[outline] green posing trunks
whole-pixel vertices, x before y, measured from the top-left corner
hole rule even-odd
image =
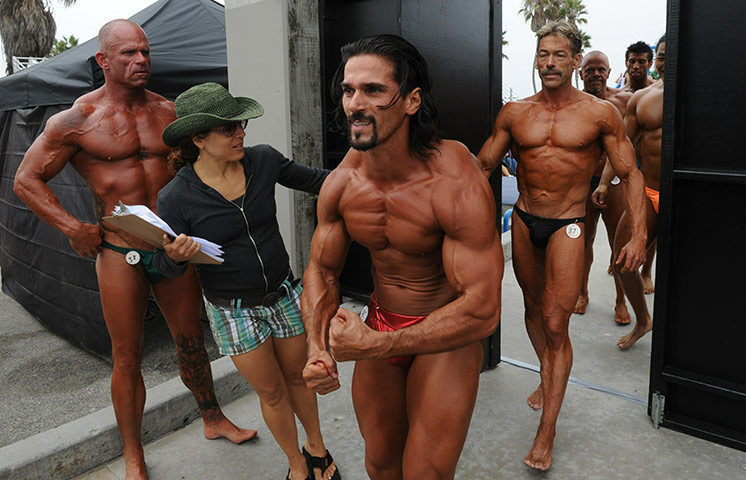
[[[158,271],[152,264],[153,252],[151,251],[133,248],[116,246],[106,241],[102,241],[101,246],[120,253],[125,256],[127,263],[132,265],[139,264],[143,269],[148,280],[153,284],[157,283],[162,280],[165,276]],[[135,253],[138,255],[133,255]]]

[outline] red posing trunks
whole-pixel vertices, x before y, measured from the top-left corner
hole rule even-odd
[[[386,310],[380,306],[373,296],[371,295],[367,309],[368,309],[367,316],[363,319],[368,326],[375,331],[384,332],[389,332],[394,331],[417,324],[427,316],[410,316],[397,314]],[[402,368],[408,368],[411,364],[414,358],[413,356],[400,356],[387,359],[390,364]]]

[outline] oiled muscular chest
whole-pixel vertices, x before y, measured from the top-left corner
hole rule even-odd
[[[80,150],[70,162],[90,186],[102,211],[109,212],[118,201],[130,204],[143,204],[154,208],[158,192],[172,177],[167,167],[166,156],[169,150],[159,137],[173,114],[166,110],[160,112],[148,111],[136,114],[109,109],[105,109],[97,112],[82,125],[78,139]]]
[[[642,129],[648,131],[662,128],[663,98],[663,90],[653,90],[641,98],[637,104],[636,115],[637,120]]]
[[[518,117],[511,127],[511,136],[519,148],[526,149],[548,146],[571,150],[583,150],[598,143],[600,127],[583,109],[578,106],[572,105],[561,109],[551,110],[537,106],[532,107]]]
[[[91,156],[100,160],[117,161],[131,158],[141,160],[146,160],[152,157],[165,157],[169,150],[161,140],[161,134],[172,118],[168,111],[160,112],[148,110],[137,113],[118,111],[111,108],[100,111],[86,121],[78,142],[82,151]]]
[[[391,248],[408,256],[421,256],[439,249],[442,242],[442,234],[437,225],[430,199],[432,188],[429,181],[422,181],[394,187],[384,188],[355,179],[340,200],[340,209],[346,228],[352,239],[370,249],[373,253]]]

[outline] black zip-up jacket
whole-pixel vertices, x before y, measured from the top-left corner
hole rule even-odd
[[[301,165],[289,160],[268,144],[244,148],[245,154],[242,162],[247,183],[244,195],[231,201],[203,182],[194,171],[192,164],[187,164],[178,171],[176,176],[159,192],[157,206],[158,215],[176,232],[204,238],[222,246],[224,262],[220,265],[196,264],[202,287],[206,297],[224,299],[261,297],[271,291],[276,291],[289,273],[289,258],[282,239],[276,217],[275,183],[291,188],[317,194],[329,171]],[[156,249],[153,260],[154,266],[166,276],[175,277],[185,273],[187,263],[175,264],[162,249]]]

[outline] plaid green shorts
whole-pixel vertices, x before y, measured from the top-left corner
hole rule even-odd
[[[271,336],[278,338],[290,338],[304,333],[300,307],[300,296],[302,289],[300,283],[294,287],[286,280],[285,284],[289,290],[289,294],[281,298],[273,305],[266,307],[261,305],[253,307],[241,308],[240,299],[236,300],[233,307],[226,307],[212,304],[208,299],[204,297],[206,311],[214,339],[221,354],[234,356],[248,352],[256,348],[266,341]]]

